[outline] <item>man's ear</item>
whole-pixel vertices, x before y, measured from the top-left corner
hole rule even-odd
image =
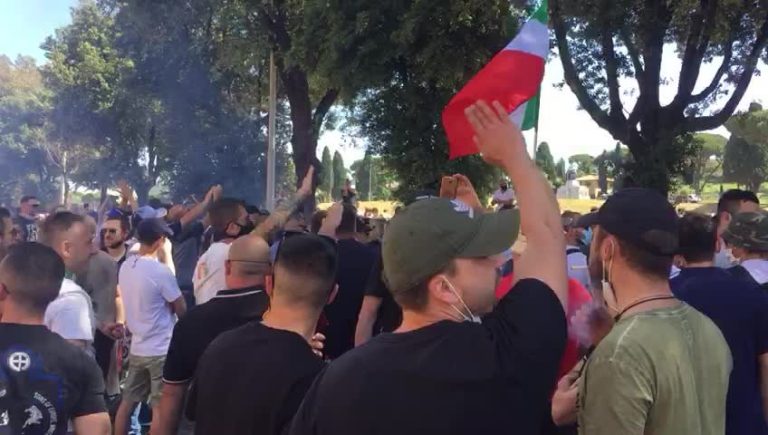
[[[448,304],[454,304],[458,302],[457,297],[446,281],[445,275],[439,274],[429,279],[427,286],[427,291],[429,295],[429,298],[438,300]]]
[[[225,260],[225,276],[227,276],[231,275],[232,263],[230,260]]]
[[[274,285],[274,277],[275,276],[267,274],[269,275],[265,275],[265,289],[269,298],[272,298]]]
[[[673,260],[673,264],[677,267],[682,269],[683,268],[687,267],[687,262],[683,256],[679,255],[675,255]]]

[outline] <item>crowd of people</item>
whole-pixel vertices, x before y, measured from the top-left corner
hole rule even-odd
[[[736,190],[723,193],[715,217],[691,212],[679,217],[667,198],[652,190],[631,187],[615,193],[598,209],[586,215],[560,210],[550,186],[526,152],[525,141],[500,104],[479,101],[465,112],[484,160],[506,174],[487,209],[466,177],[459,174],[444,177],[439,192],[420,192],[385,225],[369,225],[355,206],[354,191],[346,185],[342,201],[306,217],[296,210],[312,190],[312,167],[294,196],[269,214],[225,195],[220,186],[213,186],[200,203],[138,205],[129,186],[120,183],[121,202],[111,209],[56,210],[44,217],[38,198],[22,197],[17,212],[0,211],[0,434],[186,434],[580,434],[591,435],[768,434],[768,220],[755,193]]]

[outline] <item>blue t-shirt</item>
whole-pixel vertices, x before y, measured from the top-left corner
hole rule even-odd
[[[733,368],[730,379],[726,411],[726,434],[731,435],[749,434],[766,435],[768,431],[763,413],[758,360],[759,355],[768,352],[768,296],[756,287],[735,278],[724,269],[714,268],[687,268],[682,270],[678,276],[669,281],[674,295],[709,317],[720,329],[730,348],[733,360]]]

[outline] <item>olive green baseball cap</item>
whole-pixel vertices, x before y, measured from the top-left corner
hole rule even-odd
[[[383,261],[383,275],[389,290],[393,293],[407,292],[445,268],[453,260],[459,258],[481,258],[499,254],[510,248],[514,243],[519,232],[519,212],[515,210],[505,210],[494,213],[481,213],[464,207],[459,203],[441,198],[435,198],[418,201],[408,206],[392,219],[384,236],[382,249]]]

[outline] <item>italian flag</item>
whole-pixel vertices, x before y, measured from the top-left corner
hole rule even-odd
[[[505,107],[511,119],[523,130],[531,129],[537,124],[539,105],[539,89],[543,78],[545,61],[549,46],[549,37],[547,25],[547,0],[543,0],[523,26],[515,38],[466,84],[462,90],[452,98],[442,113],[442,121],[448,139],[451,159],[478,153],[473,140],[474,133],[464,114],[466,108],[480,99],[490,102],[497,100]]]

